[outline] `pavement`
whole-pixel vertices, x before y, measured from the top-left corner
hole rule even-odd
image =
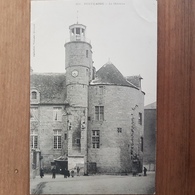
[[[56,175],[56,179],[51,179],[51,175],[45,175],[44,178],[37,177],[30,180],[30,184],[31,194],[153,194],[155,191],[155,172],[148,172],[146,176],[138,176],[134,177],[131,175],[122,176],[120,175],[103,175],[83,176],[79,176],[64,178],[63,175]]]

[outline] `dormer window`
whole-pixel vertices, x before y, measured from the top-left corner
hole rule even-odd
[[[32,99],[37,99],[37,92],[33,91],[32,94]]]
[[[32,104],[39,104],[40,102],[40,94],[36,89],[32,89],[30,92],[30,100]]]

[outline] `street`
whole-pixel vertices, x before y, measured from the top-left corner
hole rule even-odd
[[[138,176],[134,177],[131,175],[124,176],[118,175],[105,175],[83,176],[76,176],[72,178],[64,178],[63,175],[56,175],[56,179],[52,179],[50,175],[46,175],[41,179],[38,175],[35,179],[31,179],[30,184],[31,194],[153,194],[155,191],[155,173],[151,171],[146,177],[142,176]]]

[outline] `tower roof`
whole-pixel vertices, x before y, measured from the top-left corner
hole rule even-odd
[[[77,27],[84,27],[82,28],[86,29],[86,26],[85,25],[76,23],[77,24],[73,24],[69,26],[69,30],[70,29]]]
[[[91,85],[102,84],[112,85],[127,86],[137,88],[132,83],[128,82],[118,69],[109,61],[99,69],[96,73],[96,78],[91,83]]]

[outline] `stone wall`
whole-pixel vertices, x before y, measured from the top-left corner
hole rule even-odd
[[[144,112],[145,119],[144,126],[144,167],[145,165],[147,169],[152,171],[155,170],[156,156],[156,109],[145,109]]]
[[[64,105],[38,105],[38,120],[31,122],[31,128],[38,130],[38,148],[41,152],[41,156],[43,156],[42,165],[46,170],[50,170],[53,160],[64,154],[70,154],[71,162],[68,164],[72,167],[77,163],[83,163],[83,159],[78,162],[73,159],[75,154],[76,156],[82,155],[85,159],[86,148],[88,148],[88,162],[97,162],[97,171],[101,173],[114,173],[131,172],[131,147],[132,143],[131,139],[132,121],[132,117],[134,120],[134,151],[138,154],[140,159],[142,159],[142,155],[140,143],[140,138],[143,134],[144,117],[143,113],[144,105],[144,95],[141,91],[131,87],[102,85],[103,90],[99,88],[99,85],[89,86],[89,109],[78,107],[70,107],[64,108]],[[81,139],[81,146],[77,152],[73,152],[74,146],[73,141],[75,133],[68,131],[69,123],[72,119],[78,121],[71,127],[74,129],[79,127],[79,136]],[[54,129],[62,129],[62,149],[54,149],[54,145],[53,141],[54,137]],[[91,142],[92,130],[100,130],[100,149],[92,148]],[[95,106],[104,106],[104,121],[95,121]],[[53,116],[53,111],[54,107],[62,107],[62,121],[54,121]],[[85,121],[86,126],[84,130],[80,132],[82,121]],[[139,113],[142,113],[142,126],[138,122]],[[121,128],[122,132],[118,132],[118,128]],[[86,146],[86,132],[87,134],[87,147]],[[64,138],[66,133],[66,139]]]
[[[84,155],[86,159],[87,144],[86,146],[87,140],[87,127],[88,105],[88,88],[89,82],[92,78],[93,69],[92,66],[93,62],[92,61],[92,55],[91,46],[89,43],[80,41],[72,41],[65,44],[66,56],[66,63],[65,61],[66,69],[66,82],[67,96],[66,100],[69,104],[66,110],[68,114],[68,164],[69,168],[75,167],[76,163],[80,163],[84,164]],[[72,74],[73,71],[77,71],[77,74]],[[79,157],[82,156],[82,158]]]
[[[144,118],[143,114],[144,110],[144,95],[141,91],[134,88],[121,86],[103,85],[103,91],[100,92],[99,85],[94,86],[89,86],[89,108],[88,135],[88,162],[97,162],[97,171],[100,172],[116,173],[121,172],[131,172],[131,160],[130,149],[132,144],[131,139],[132,118],[133,116],[135,124],[134,135],[134,150],[139,156],[142,160],[142,154],[140,144],[140,137],[143,136],[143,132]],[[100,130],[100,148],[92,148],[92,130]],[[95,121],[95,106],[104,106],[104,121]],[[138,124],[139,113],[142,113],[142,125]],[[117,128],[123,128],[121,133],[117,131]]]
[[[70,104],[70,105],[83,107],[87,107],[88,105],[88,87],[87,85],[73,84],[75,85],[71,84],[73,85],[68,85],[67,88],[67,100]]]
[[[84,157],[82,156],[69,156],[68,159],[68,169],[70,170],[74,170],[76,174],[76,169],[75,169],[77,166],[82,167],[84,167]]]
[[[64,106],[62,105],[48,106],[50,105],[39,105],[38,108],[38,112],[39,112],[37,121],[32,121],[31,124],[31,128],[35,129],[35,125],[36,123],[36,128],[38,131],[38,150],[39,148],[41,152],[41,156],[44,158],[41,160],[42,165],[46,170],[50,170],[51,166],[51,162],[55,161],[53,160],[64,154],[67,153],[67,140],[65,140],[65,133],[67,133],[67,123],[63,118],[63,116],[61,121],[54,121],[53,118],[53,108],[57,106],[62,108],[62,116],[64,113]],[[62,143],[62,148],[60,149],[54,149],[54,129],[61,129]]]
[[[68,66],[82,65],[87,67],[91,69],[92,63],[92,55],[91,46],[90,44],[85,42],[80,42],[76,41],[74,42],[69,42],[65,44],[65,53],[66,59],[65,64],[66,62],[66,68],[70,67]],[[88,58],[86,55],[86,50],[88,50]]]

